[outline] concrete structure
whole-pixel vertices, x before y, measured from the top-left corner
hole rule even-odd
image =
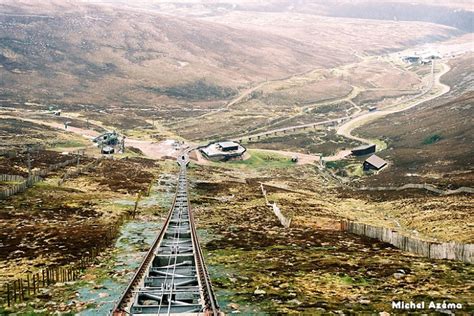
[[[246,148],[236,142],[230,141],[224,141],[220,142],[211,143],[207,146],[203,148],[199,148],[204,157],[207,159],[215,161],[225,161],[233,159],[240,159],[245,152]]]
[[[417,63],[421,64],[425,64],[429,63],[433,60],[436,59],[440,59],[441,57],[438,53],[430,52],[419,55],[416,54],[414,55],[403,56],[402,59],[404,62],[413,64]]]
[[[401,59],[404,61],[408,63],[418,63],[420,60],[420,56],[405,56]]]
[[[234,151],[238,150],[239,144],[235,142],[229,141],[223,141],[225,142],[221,142],[217,143],[217,145],[221,150],[225,152]]]
[[[355,156],[361,156],[370,154],[375,153],[376,149],[376,145],[374,144],[371,144],[367,145],[362,145],[355,148],[351,150],[352,154]]]
[[[381,158],[375,155],[373,155],[364,161],[363,165],[363,169],[367,171],[368,170],[380,170],[386,166],[387,164],[387,162]]]
[[[102,146],[101,153],[104,154],[113,154],[115,151],[114,147],[110,146],[104,146],[103,148]]]

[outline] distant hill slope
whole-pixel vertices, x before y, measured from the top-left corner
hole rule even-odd
[[[368,52],[400,49],[415,42],[447,38],[458,34],[458,30],[433,24],[400,23],[374,22],[368,33],[366,23],[340,19],[335,22],[315,19],[298,24],[294,30],[300,30],[310,23],[317,32],[300,37],[279,33],[280,24],[275,30],[240,27],[236,22],[230,27],[217,23],[195,19],[171,17],[142,10],[119,9],[115,6],[86,4],[75,1],[19,1],[7,0],[0,3],[0,97],[9,99],[20,98],[47,103],[96,104],[109,107],[135,106],[152,107],[158,105],[206,101],[205,107],[213,106],[215,102],[232,97],[238,88],[253,82],[282,77],[320,67],[326,68],[357,60],[352,51]],[[418,29],[414,35],[408,31],[414,28]]]
[[[452,70],[442,77],[442,81],[452,87],[451,91],[446,95],[401,114],[390,115],[383,119],[375,121],[356,130],[356,134],[362,135],[373,138],[384,138],[388,144],[388,149],[379,154],[392,162],[389,168],[378,175],[370,178],[366,181],[374,185],[380,185],[401,184],[413,182],[460,186],[474,186],[474,92],[472,88],[474,84],[474,77],[472,73],[472,66],[474,62],[474,55],[470,55],[451,61]]]

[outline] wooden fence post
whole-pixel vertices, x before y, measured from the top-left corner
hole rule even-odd
[[[11,302],[10,291],[10,285],[9,281],[6,285],[7,289],[7,305],[9,308],[11,304],[10,300]]]
[[[27,294],[29,298],[30,295],[30,276],[31,275],[27,274]]]
[[[33,274],[33,295],[36,295],[36,276],[37,275]]]
[[[17,301],[16,288],[16,282],[18,281],[14,280],[13,283],[13,302],[16,302]]]

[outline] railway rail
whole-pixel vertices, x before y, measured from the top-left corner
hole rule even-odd
[[[198,239],[188,196],[188,185],[186,172],[189,161],[186,153],[178,159],[180,169],[177,187],[173,203],[162,229],[130,282],[120,298],[111,311],[110,315],[114,316],[137,315],[143,316],[160,315],[221,315],[217,301],[214,294]]]

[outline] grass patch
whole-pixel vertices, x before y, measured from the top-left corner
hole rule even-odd
[[[361,177],[365,175],[362,163],[356,163],[347,166],[346,171],[347,171],[349,176],[357,177]]]
[[[290,158],[282,156],[282,155],[255,150],[249,150],[250,158],[245,160],[240,160],[232,161],[228,162],[229,165],[256,168],[282,168],[289,167],[294,165]]]
[[[343,275],[345,276],[340,277],[341,284],[342,283],[346,285],[369,285],[369,281],[361,277],[352,277],[348,275]]]
[[[327,161],[325,164],[327,168],[334,169],[344,169],[347,164],[347,162],[343,160],[338,160],[340,161]]]
[[[68,148],[83,147],[91,143],[88,142],[79,140],[64,140],[66,141],[61,141],[57,143],[54,144],[54,148]]]
[[[428,145],[433,144],[439,142],[442,138],[442,136],[438,134],[434,134],[425,138],[422,143],[425,145]]]

